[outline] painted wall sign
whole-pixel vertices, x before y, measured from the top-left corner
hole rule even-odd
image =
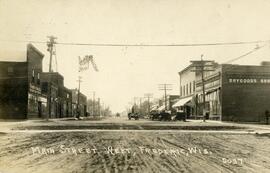
[[[266,84],[270,84],[270,79],[260,78],[229,78],[228,81],[229,79],[229,83],[236,83],[236,84],[238,83],[243,84],[241,83],[246,84],[254,84],[259,83]]]

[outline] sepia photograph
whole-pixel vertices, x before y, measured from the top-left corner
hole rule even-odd
[[[0,173],[270,173],[270,1],[266,0],[108,0],[0,0]]]

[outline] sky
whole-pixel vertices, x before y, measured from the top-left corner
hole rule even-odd
[[[270,26],[269,22],[270,12],[270,1],[265,0],[172,0],[54,0],[0,0],[0,60],[12,60],[12,56],[6,57],[4,52],[11,52],[21,56],[26,49],[27,40],[47,42],[47,36],[52,35],[57,37],[57,42],[77,43],[116,44],[186,44],[270,40]],[[152,93],[156,99],[162,97],[163,92],[158,90],[158,84],[168,83],[173,85],[173,90],[168,94],[179,94],[179,79],[178,72],[190,64],[190,60],[198,60],[203,53],[205,59],[214,60],[219,63],[223,63],[229,60],[242,55],[254,49],[258,45],[254,44],[217,46],[158,47],[137,47],[121,46],[117,47],[105,46],[94,46],[64,45],[56,44],[57,71],[63,75],[65,86],[69,88],[78,88],[77,75],[82,76],[81,91],[91,99],[94,93],[98,97],[115,112],[120,112],[126,109],[133,101],[133,97],[143,97],[145,93]],[[258,65],[261,61],[270,61],[270,46],[267,42],[265,47],[233,63],[240,64]],[[92,54],[100,72],[96,72],[90,67],[88,71],[78,74],[78,56],[83,56]],[[33,43],[45,56],[43,64],[44,71],[48,71],[49,56],[45,43]],[[56,71],[56,62],[54,58],[53,65],[54,71]],[[259,47],[265,44],[260,42]]]

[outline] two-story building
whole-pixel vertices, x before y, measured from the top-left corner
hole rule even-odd
[[[80,92],[79,95],[79,105],[78,102],[78,89],[74,89],[70,90],[72,91],[72,113],[74,117],[76,117],[78,112],[79,114],[79,116],[87,116],[87,98],[84,94]]]
[[[251,65],[214,64],[214,71],[209,71],[204,73],[205,101],[205,107],[210,119],[215,119],[225,121],[252,121],[261,122],[265,120],[264,114],[266,110],[270,111],[270,66],[268,62],[264,62],[259,66]],[[180,77],[180,100],[173,107],[183,107],[186,113],[194,117],[203,114],[203,87],[202,76],[200,72],[191,70],[192,65],[191,65],[179,73]],[[190,93],[185,89],[191,86],[186,84],[194,80],[195,82],[193,92],[189,89]],[[189,73],[184,75],[183,73]]]
[[[16,118],[38,118],[42,116],[46,110],[46,96],[41,93],[40,75],[42,71],[42,62],[44,55],[37,49],[31,44],[28,44],[26,50],[26,61],[18,62],[8,61],[14,57],[6,57],[5,61],[0,61],[0,118],[5,118],[9,119]]]
[[[194,70],[194,69],[192,65],[190,65],[178,73],[179,75],[180,89],[180,96],[179,101],[175,103],[172,107],[177,108],[187,113],[187,118],[190,118],[190,116],[195,115],[197,114],[196,103],[195,105],[194,99],[196,84],[196,78],[197,72],[192,71]]]
[[[71,117],[72,115],[72,92],[64,86],[64,78],[62,75],[57,72],[45,72],[41,74],[42,92],[47,95],[47,99],[51,98],[51,105],[50,112],[51,110],[50,116],[52,116],[48,118],[56,118]]]

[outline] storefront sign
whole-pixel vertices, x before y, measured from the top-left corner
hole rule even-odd
[[[239,84],[237,83],[242,84],[254,84],[258,83],[265,84],[270,84],[270,79],[260,78],[229,78],[229,83],[232,83]]]

